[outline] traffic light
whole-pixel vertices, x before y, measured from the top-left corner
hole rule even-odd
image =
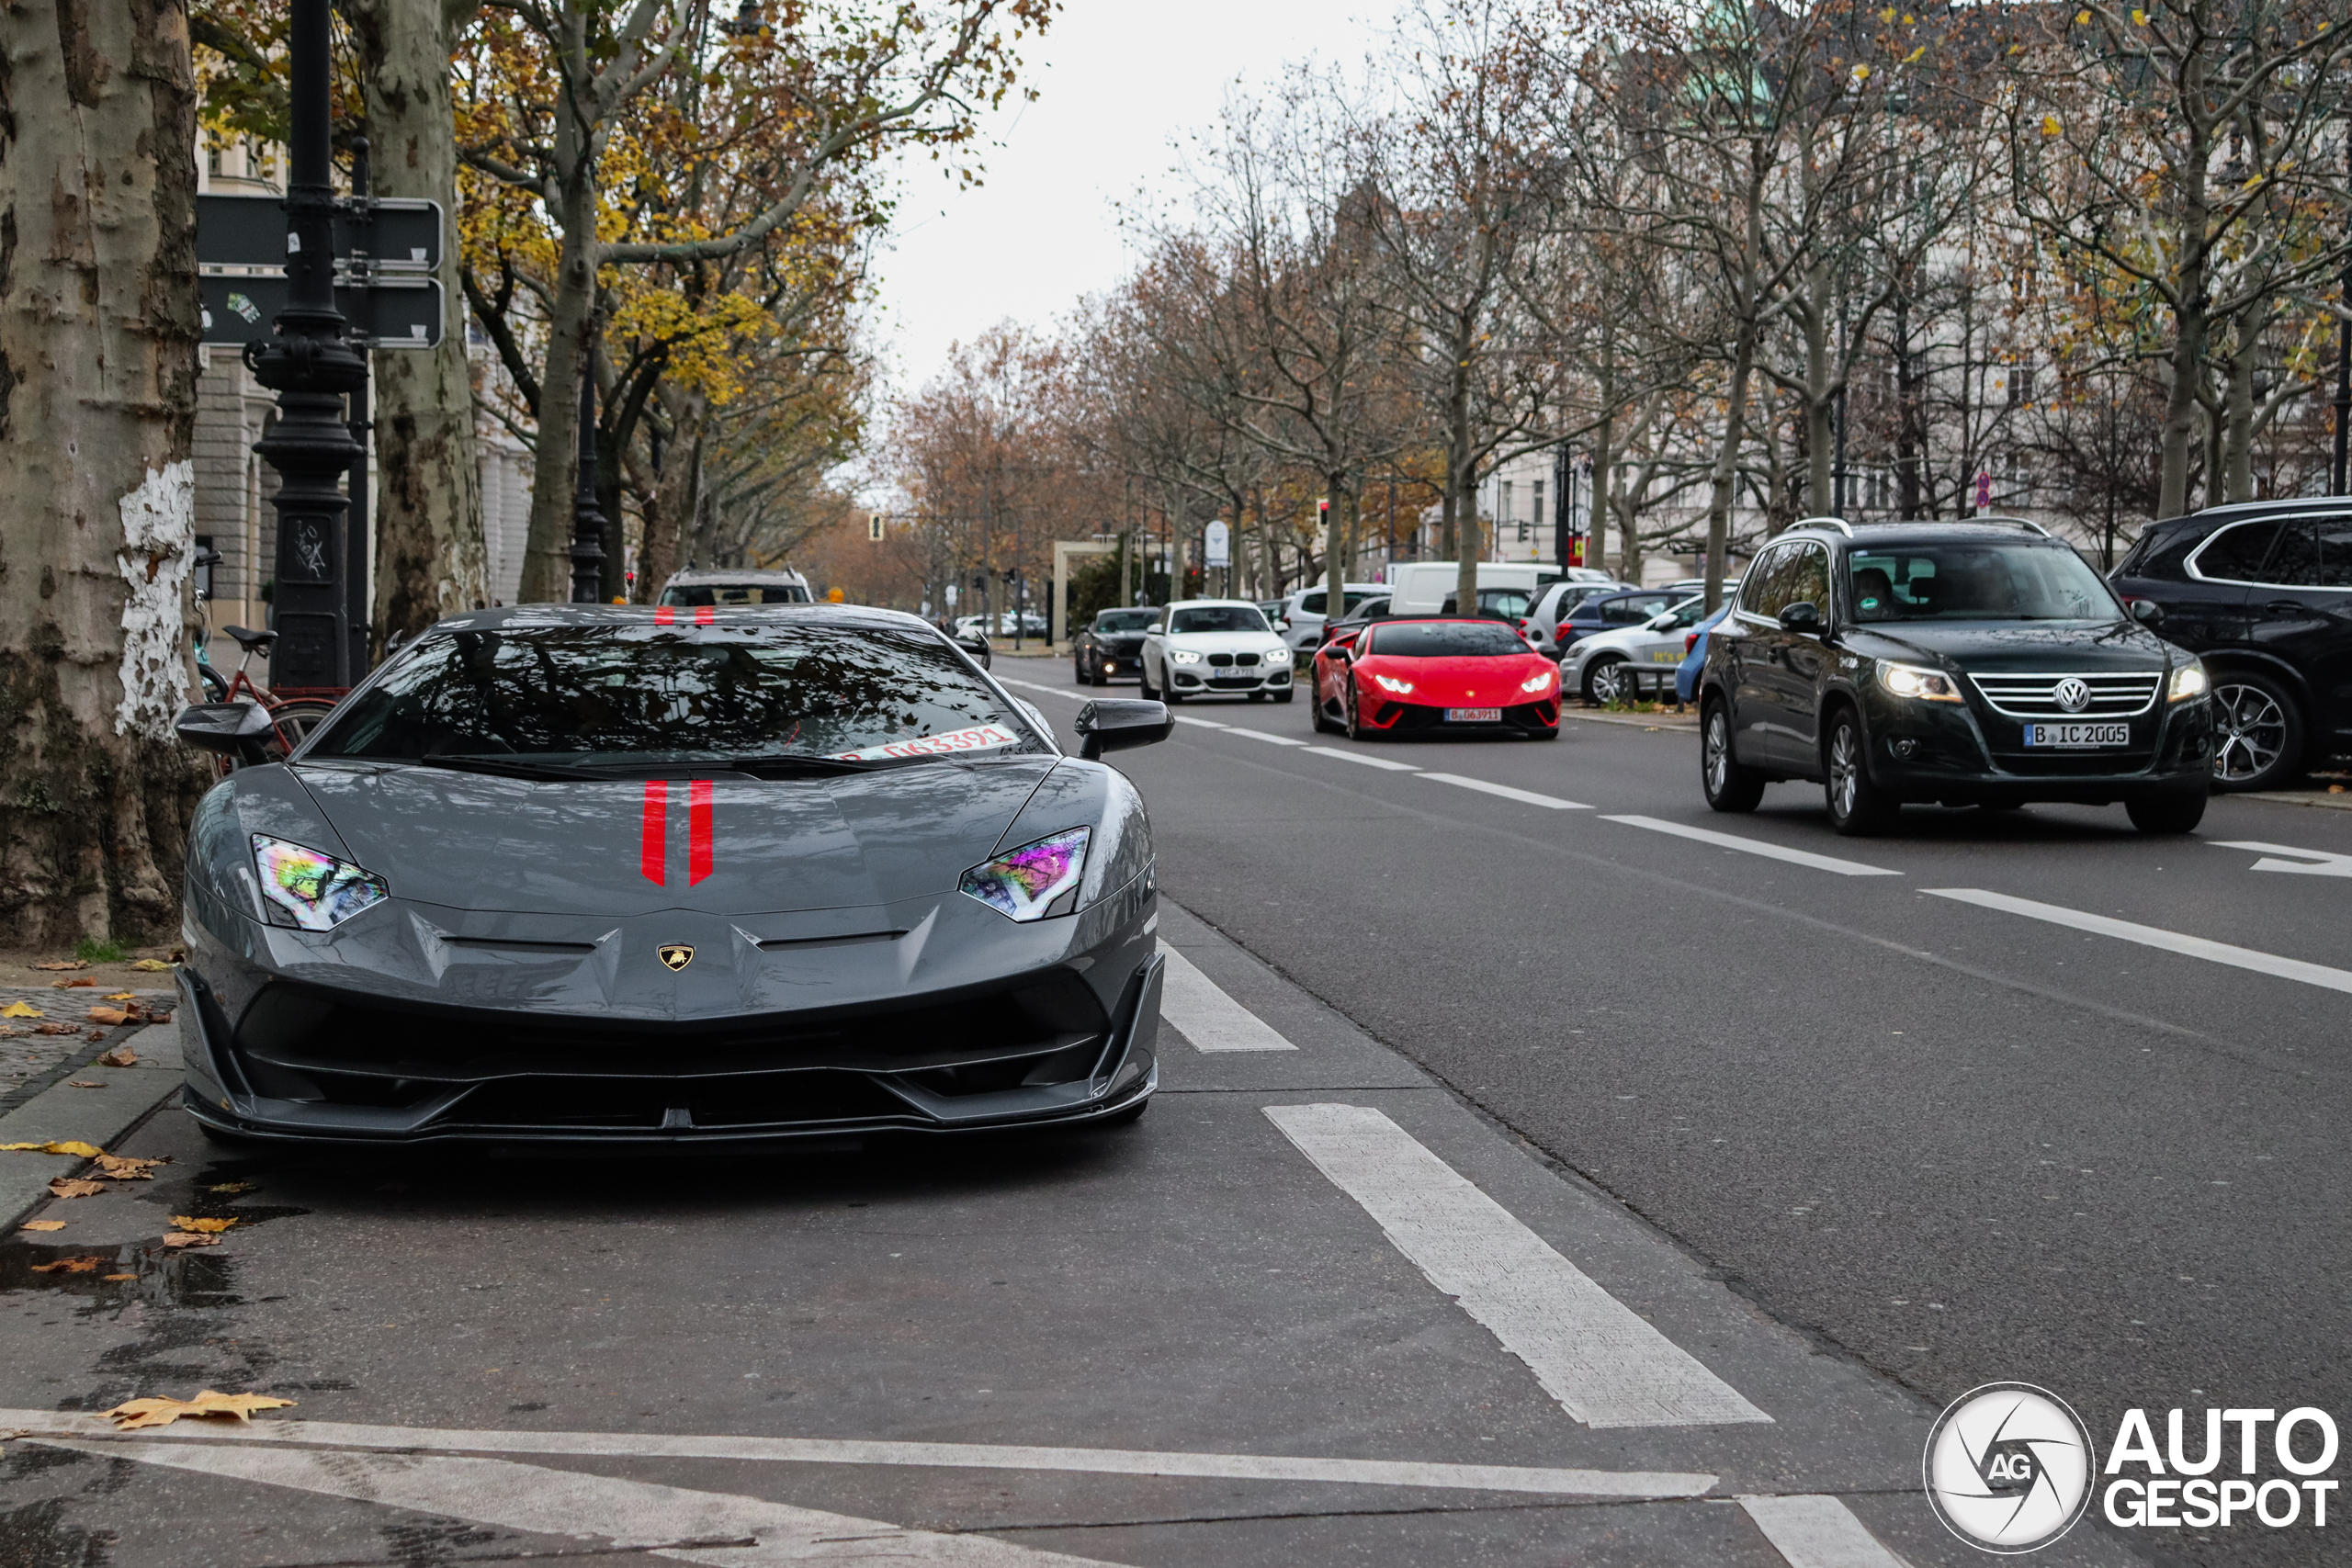
[[[886,514],[876,513],[869,515],[869,540],[876,542],[883,540],[885,527]]]

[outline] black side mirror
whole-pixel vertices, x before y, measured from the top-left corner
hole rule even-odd
[[[268,744],[276,739],[274,724],[267,711],[252,702],[192,705],[183,709],[175,720],[175,729],[182,742],[209,752],[234,756],[248,765],[266,762]]]
[[[1800,601],[1787,605],[1779,615],[1778,623],[1782,629],[1792,633],[1819,635],[1822,624],[1818,607],[1813,602]]]
[[[2130,614],[2134,620],[2143,625],[2154,626],[2161,624],[2165,616],[2162,606],[2151,599],[2132,599],[2127,601]]]
[[[1089,761],[1099,761],[1106,752],[1157,743],[1167,739],[1172,733],[1175,719],[1164,704],[1157,701],[1099,699],[1088,702],[1076,717],[1074,727],[1080,739],[1080,756]]]

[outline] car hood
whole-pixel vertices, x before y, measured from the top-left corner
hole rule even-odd
[[[1524,655],[1405,658],[1373,654],[1359,661],[1356,667],[1367,676],[1381,674],[1413,682],[1415,700],[1443,699],[1462,705],[1507,706],[1540,699],[1545,694],[1523,692],[1521,683],[1538,673],[1553,671],[1552,661],[1532,651]]]
[[[621,917],[678,908],[727,916],[872,905],[954,888],[964,870],[987,859],[1057,759],[1043,756],[992,762],[926,762],[837,778],[761,781],[726,774],[707,783],[707,809],[697,808],[686,781],[539,782],[414,766],[303,766],[295,771],[353,861],[386,878],[395,896],[453,908]]]
[[[1857,626],[1840,639],[1849,650],[1875,657],[1951,666],[1973,672],[2141,672],[2164,670],[2169,661],[2168,645],[2139,623],[2120,618],[2112,622],[1938,623]]]
[[[1202,632],[1204,633],[1158,634],[1167,648],[1203,652],[1256,652],[1263,654],[1273,652],[1272,644],[1280,639],[1272,632]]]

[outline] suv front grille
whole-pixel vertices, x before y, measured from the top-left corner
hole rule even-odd
[[[2161,673],[2058,673],[1976,674],[1970,677],[1991,706],[2011,716],[2061,719],[2110,718],[2135,716],[2150,709],[2164,677]],[[2090,695],[2086,705],[2077,709],[2060,705],[2057,690],[2068,681],[2079,681]]]

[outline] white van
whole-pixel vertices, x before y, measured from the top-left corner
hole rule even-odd
[[[1430,615],[1442,613],[1446,601],[1454,595],[1458,582],[1458,562],[1416,562],[1393,564],[1386,570],[1391,592],[1390,615]],[[1561,579],[1560,571],[1532,563],[1478,563],[1476,574],[1482,607],[1506,613],[1514,625],[1529,610],[1541,587]],[[1510,591],[1491,596],[1506,603],[1489,603],[1491,590]]]

